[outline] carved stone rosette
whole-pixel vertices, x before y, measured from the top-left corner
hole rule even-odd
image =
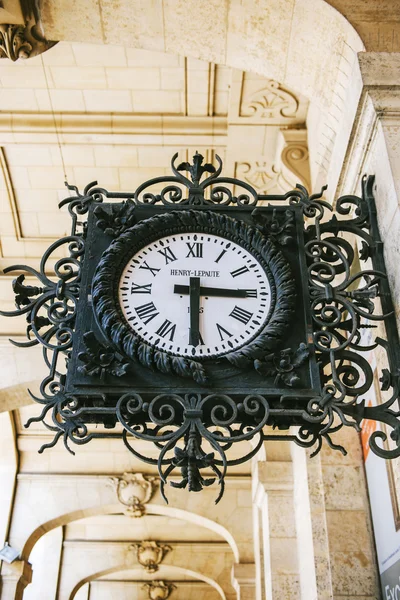
[[[146,511],[145,506],[152,498],[155,488],[156,477],[149,476],[138,473],[124,473],[122,477],[110,478],[109,482],[115,488],[119,502],[126,507],[124,511],[129,517],[139,518],[143,516]]]
[[[170,596],[172,592],[176,587],[175,585],[170,583],[166,583],[162,581],[154,581],[144,585],[143,588],[148,590],[148,598],[151,600],[167,600]]]
[[[26,59],[43,53],[57,43],[45,39],[43,33],[38,10],[35,2],[32,0],[23,3],[20,7],[16,7],[15,11],[23,17],[24,24],[8,23],[1,23],[2,15],[0,11],[0,58],[7,58],[13,61],[20,59]]]
[[[139,564],[150,574],[155,573],[159,568],[159,566],[168,552],[172,550],[171,546],[152,541],[144,541],[139,544],[132,544],[128,549],[135,551]]]

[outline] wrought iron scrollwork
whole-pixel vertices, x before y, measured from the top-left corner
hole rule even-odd
[[[27,317],[27,342],[12,342],[23,348],[40,344],[49,373],[40,385],[40,397],[33,398],[43,406],[41,414],[27,422],[42,421],[54,434],[54,439],[39,450],[54,446],[61,437],[70,452],[69,443],[84,444],[94,438],[119,436],[134,455],[158,468],[164,498],[166,483],[178,469],[182,480],[170,482],[172,486],[197,491],[217,481],[220,485],[219,502],[224,490],[224,479],[228,466],[244,463],[257,453],[265,439],[287,439],[319,452],[323,441],[344,453],[333,437],[344,425],[359,429],[363,419],[379,421],[383,427],[372,434],[369,442],[371,450],[385,459],[400,456],[400,348],[377,222],[371,177],[364,180],[362,197],[345,196],[336,201],[336,213],[320,194],[311,195],[300,185],[283,196],[258,195],[247,183],[221,176],[222,161],[216,156],[218,167],[203,162],[203,157],[196,152],[192,164],[184,162],[175,167],[176,155],[172,159],[173,176],[156,178],[143,184],[133,193],[111,193],[92,182],[80,193],[76,187],[67,186],[72,194],[59,205],[68,207],[72,222],[70,235],[53,243],[44,254],[38,269],[23,265],[6,268],[4,273],[14,273],[15,310],[1,315]],[[227,394],[209,388],[202,362],[156,350],[125,329],[113,303],[117,262],[125,260],[127,251],[177,227],[215,232],[226,237],[240,237],[240,243],[256,255],[274,283],[271,315],[248,344],[223,356],[233,369],[252,370],[253,376],[275,381],[274,385]],[[100,261],[93,283],[93,304],[98,326],[110,342],[100,342],[90,326],[78,349],[73,347],[77,334],[78,303],[83,299],[82,275],[87,239],[87,216],[92,210],[98,229],[114,239]],[[296,307],[295,282],[285,254],[302,234],[296,228],[302,216],[305,224],[303,265],[307,305],[306,337],[284,343]],[[201,385],[193,391],[162,393],[136,392],[124,377],[134,365],[133,359],[164,374],[189,376]],[[388,396],[381,405],[367,407],[363,397],[371,387],[373,375],[367,354],[376,349],[388,359],[381,373],[381,387]],[[74,373],[100,381],[105,378],[107,385],[92,390],[86,379],[84,391],[67,386],[68,367],[73,364]],[[320,387],[302,389],[301,374],[310,357],[318,362]],[[138,218],[139,207],[158,205],[166,210],[146,221]],[[137,442],[152,442],[160,450],[158,459],[145,456]],[[239,459],[227,458],[234,443],[253,442]],[[222,210],[246,208],[247,222],[228,217]],[[371,335],[378,322],[385,326],[386,334]],[[258,204],[277,201],[279,209],[260,208]],[[125,201],[102,207],[103,198]],[[118,377],[118,386],[108,389],[109,377]],[[152,185],[166,184],[160,193],[152,193]],[[124,433],[108,432],[119,422]],[[281,430],[270,437],[266,425]],[[256,228],[248,225],[251,211]],[[389,446],[385,426],[391,430]],[[99,430],[89,427],[93,424],[105,426]],[[234,196],[236,187],[245,191]]]
[[[239,402],[224,394],[160,394],[148,403],[138,393],[128,392],[119,399],[116,410],[118,419],[124,428],[123,438],[125,444],[134,455],[148,463],[157,465],[161,480],[161,492],[166,502],[165,485],[170,475],[175,469],[180,469],[182,478],[180,482],[170,482],[173,487],[183,488],[188,487],[189,491],[199,491],[213,484],[216,479],[221,487],[216,503],[221,499],[224,492],[224,478],[228,466],[238,462],[227,460],[226,453],[234,443],[253,440],[258,435],[259,440],[240,462],[247,460],[257,453],[263,441],[262,430],[269,417],[269,404],[265,397],[258,395],[248,395]],[[149,458],[140,453],[131,442],[132,438],[155,443],[160,450],[158,459]],[[206,468],[212,471],[216,477],[204,478],[200,471]],[[208,445],[212,451],[207,453],[203,445]],[[184,447],[178,447],[179,442]]]
[[[363,197],[345,196],[337,200],[336,211],[339,215],[346,216],[353,214],[350,219],[338,219],[335,214],[328,220],[325,213],[332,211],[332,207],[315,196],[309,198],[304,188],[298,187],[300,193],[290,201],[301,204],[304,215],[314,221],[306,230],[306,248],[313,329],[313,344],[320,366],[323,389],[321,397],[313,399],[308,406],[308,414],[321,423],[315,431],[319,443],[325,434],[337,432],[343,425],[352,426],[359,430],[363,419],[372,419],[390,427],[392,431],[390,435],[396,446],[389,450],[376,442],[388,440],[386,432],[378,430],[372,434],[369,441],[370,447],[379,456],[389,458],[400,456],[399,385],[399,345],[398,336],[383,257],[383,247],[377,226],[375,205],[372,191],[373,177],[363,179]],[[383,372],[382,389],[392,388],[392,394],[389,400],[378,406],[367,407],[362,397],[372,387],[373,373],[366,353],[378,347],[385,353],[388,366]],[[374,327],[377,320],[385,323],[387,340],[377,337],[375,342],[366,341],[365,331]],[[359,272],[358,262],[371,262],[372,267]],[[376,312],[378,302],[383,312]],[[352,244],[348,239],[348,233],[352,236]]]

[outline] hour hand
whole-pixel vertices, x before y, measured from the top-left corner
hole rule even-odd
[[[247,290],[243,290],[223,288],[205,287],[199,287],[199,296],[208,296],[210,297],[215,296],[222,297],[243,298],[247,297]],[[174,289],[174,293],[185,295],[189,294],[189,286],[175,284]]]
[[[200,303],[200,277],[190,277],[190,285],[186,286],[190,297],[190,316],[189,339],[189,344],[195,347],[199,345],[200,341],[199,321]]]

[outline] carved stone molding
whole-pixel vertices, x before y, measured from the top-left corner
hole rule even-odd
[[[146,511],[145,506],[151,499],[154,493],[156,477],[144,475],[140,473],[124,473],[122,477],[110,478],[109,483],[115,488],[119,502],[125,506],[124,513],[131,517],[138,518],[142,517]]]
[[[253,93],[248,100],[243,103],[240,109],[240,116],[267,119],[282,118],[291,118],[295,117],[299,104],[295,96],[290,92],[281,87],[280,83],[273,80],[268,80],[263,88]]]
[[[149,600],[167,600],[170,596],[172,592],[176,587],[173,583],[166,583],[162,581],[154,581],[144,585],[143,588],[148,590],[148,596]]]
[[[43,33],[37,3],[35,0],[31,0],[20,5],[18,12],[15,7],[12,14],[4,7],[0,5],[0,58],[7,58],[13,61],[20,59],[26,59],[35,56],[44,52],[57,43],[45,39]],[[18,19],[13,17],[18,15]],[[19,4],[17,1],[13,4]]]
[[[307,189],[311,189],[309,161],[309,154],[307,140],[307,134],[306,130],[287,130],[281,132],[284,139],[284,146],[281,153],[281,159],[283,167],[296,177],[296,183],[302,183]]]
[[[274,164],[270,165],[268,161],[260,160],[261,161],[236,163],[235,176],[240,179],[242,179],[254,187],[258,194],[283,193],[290,186],[290,182],[285,177],[281,170],[277,168]]]
[[[172,550],[171,546],[152,541],[144,541],[139,544],[132,544],[128,549],[135,551],[139,564],[150,574],[154,573],[159,570],[159,566],[168,552]]]

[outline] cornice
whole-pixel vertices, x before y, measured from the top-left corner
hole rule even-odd
[[[169,115],[142,115],[99,113],[57,113],[53,114],[48,112],[35,113],[17,112],[1,112],[0,117],[0,132],[4,132],[60,134],[66,133],[83,134],[91,133],[108,134],[189,135],[227,135],[227,117],[212,117]]]

